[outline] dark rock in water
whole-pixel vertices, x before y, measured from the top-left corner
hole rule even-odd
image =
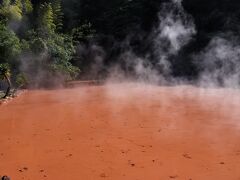
[[[11,179],[7,176],[4,176],[0,179],[3,180],[9,180]]]

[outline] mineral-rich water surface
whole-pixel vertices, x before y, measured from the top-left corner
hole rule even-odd
[[[9,103],[0,106],[0,176],[7,174],[14,180],[28,179],[33,180],[50,179],[92,180],[101,179],[124,180],[152,180],[179,179],[188,180],[203,179],[234,180],[240,179],[240,91],[228,89],[206,89],[187,86],[165,87],[131,83],[126,84],[113,84],[102,86],[89,86],[70,89],[29,91]]]

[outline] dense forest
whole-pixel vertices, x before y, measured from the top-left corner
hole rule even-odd
[[[183,79],[189,82],[197,80],[203,71],[205,79],[210,78],[219,85],[227,85],[229,81],[224,82],[227,75],[227,80],[235,78],[234,84],[240,81],[238,70],[240,49],[237,41],[239,37],[240,3],[236,0],[184,0],[180,1],[174,0],[114,0],[110,1],[100,0],[1,0],[0,11],[0,67],[2,79],[8,77],[16,87],[37,87],[52,86],[72,79],[103,79],[113,72],[116,66],[127,76],[148,80],[160,76],[170,82],[173,76],[176,79]],[[225,55],[219,57],[213,53],[221,51],[229,50]],[[166,26],[172,34],[165,34]]]

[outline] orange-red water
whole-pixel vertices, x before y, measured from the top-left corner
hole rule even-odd
[[[76,180],[96,180],[100,179],[119,180],[165,180],[169,179],[196,180],[236,180],[240,178],[240,92],[233,90],[200,89],[191,87],[166,87],[148,86],[137,84],[120,84],[95,87],[84,87],[72,89],[45,91],[29,91],[7,104],[0,106],[0,176],[6,174],[14,180],[28,179],[33,180],[63,180],[67,179]]]

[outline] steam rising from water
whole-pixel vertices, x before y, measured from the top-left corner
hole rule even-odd
[[[153,83],[157,83],[161,80],[161,76],[159,76],[158,72],[153,67],[149,60],[150,59],[139,57],[130,50],[129,50],[120,55],[119,60],[117,60],[121,63],[120,65],[118,64],[111,69],[110,71],[110,75],[108,79],[109,82],[119,81],[136,81],[148,83],[147,82]],[[123,64],[124,68],[124,71],[122,68],[121,64]]]
[[[220,37],[214,37],[204,51],[202,52],[197,56],[198,64],[203,70],[200,76],[200,85],[207,86],[219,86],[236,88],[239,87],[240,83],[240,45],[235,42],[226,38]]]
[[[182,47],[188,43],[196,32],[192,17],[185,13],[180,0],[173,0],[169,2],[162,5],[159,15],[159,24],[153,31],[150,38],[154,45],[153,48],[153,53],[157,60],[157,64],[153,65],[149,56],[147,55],[144,57],[139,57],[130,49],[121,55],[119,59],[125,64],[125,68],[127,73],[130,71],[134,73],[138,81],[141,81],[156,84],[166,84],[168,80],[172,79],[171,74],[171,68],[170,57],[178,54]],[[121,67],[117,67],[118,71],[114,67],[114,76],[110,73],[112,77],[116,77],[116,74],[122,73]]]
[[[159,19],[160,23],[158,27],[154,33],[154,52],[157,57],[158,61],[158,67],[162,76],[170,76],[171,70],[171,65],[169,61],[170,57],[177,54],[182,47],[188,43],[196,32],[195,30],[195,26],[191,17],[185,13],[180,0],[173,0],[170,2],[164,4],[160,11],[159,15]]]
[[[124,50],[118,58],[117,63],[110,68],[109,67],[105,68],[107,54],[102,47],[95,45],[89,47],[79,46],[77,49],[79,60],[85,59],[90,62],[91,62],[88,68],[88,79],[101,79],[103,72],[107,69],[109,72],[109,81],[128,81],[126,80],[137,81],[155,84],[169,84],[169,82],[176,84],[180,82],[172,77],[172,61],[178,61],[177,56],[184,46],[187,45],[196,33],[195,25],[192,17],[185,12],[181,0],[172,0],[162,5],[159,14],[159,23],[148,37],[153,45],[152,51],[141,57],[135,54],[128,42],[124,42],[120,46],[124,46]],[[207,47],[201,52],[193,56],[195,64],[200,70],[200,74],[198,79],[196,79],[196,84],[203,86],[209,86],[213,87],[218,86],[239,88],[240,82],[240,46],[231,35],[225,35],[225,37],[216,36],[212,39]],[[42,81],[41,77],[45,77],[45,72],[43,68],[36,70],[32,69],[32,60],[40,62],[42,58],[30,57],[21,58],[22,66],[22,70],[31,76],[35,76],[34,82]],[[81,63],[78,65],[81,67]]]
[[[173,0],[163,5],[159,13],[159,25],[155,29],[151,35],[154,46],[154,57],[157,57],[157,64],[153,65],[148,55],[145,57],[138,57],[130,50],[122,54],[120,57],[125,63],[128,70],[134,71],[138,81],[139,80],[145,82],[157,84],[165,84],[170,82],[176,84],[183,84],[172,77],[172,67],[171,65],[172,57],[176,57],[181,49],[190,42],[193,36],[197,33],[194,22],[192,17],[185,12],[181,0]],[[199,79],[196,79],[196,84],[207,87],[225,87],[238,88],[240,85],[240,46],[236,39],[238,39],[229,33],[222,36],[214,36],[205,49],[194,56],[192,61],[196,62],[196,65],[200,71]],[[177,57],[172,60],[178,61]]]
[[[104,68],[106,53],[102,47],[98,45],[95,44],[91,45],[88,47],[85,46],[80,44],[77,48],[77,52],[79,57],[81,58],[80,61],[85,59],[86,57],[88,62],[84,65],[83,63],[83,66],[88,66],[88,72],[86,76],[88,76],[85,78],[94,79],[100,79],[99,75],[100,76]],[[89,63],[90,61],[91,63],[91,64]],[[80,66],[81,68],[81,65]]]
[[[26,53],[19,57],[20,64],[20,68],[21,72],[23,72],[27,79],[29,84],[27,85],[31,88],[38,88],[55,86],[56,87],[62,87],[65,78],[63,74],[59,72],[60,73],[55,73],[53,77],[53,75],[51,69],[50,71],[48,60],[49,60],[49,56],[47,52],[43,52],[37,56],[34,54],[30,53]]]
[[[157,118],[156,122],[161,122],[163,114],[164,118],[169,117],[167,121],[168,127],[169,128],[177,129],[183,126],[184,122],[189,123],[189,119],[194,125],[188,130],[193,132],[200,131],[199,134],[209,134],[209,129],[204,129],[211,123],[216,124],[216,129],[221,124],[225,126],[233,126],[239,130],[240,125],[239,118],[240,113],[239,110],[240,101],[239,91],[232,89],[218,89],[200,88],[188,86],[168,87],[159,87],[159,86],[142,83],[125,83],[121,84],[111,84],[103,87],[105,97],[110,104],[108,108],[114,117],[113,120],[116,120],[115,115],[120,112],[125,113],[127,108],[134,109],[140,114],[147,111],[150,115],[146,116],[149,122],[149,116],[152,116],[152,118],[160,116],[160,118]],[[144,114],[137,122],[141,122],[141,118],[144,119]]]
[[[181,1],[176,1],[176,0],[169,3],[164,4],[161,10],[160,9],[159,17],[160,23],[158,28],[156,32],[155,33],[156,37],[155,42],[156,48],[161,51],[161,52],[160,56],[162,53],[175,54],[180,50],[182,46],[186,45],[192,37],[196,32],[195,30],[195,26],[191,17],[185,13],[185,12],[181,4]]]

